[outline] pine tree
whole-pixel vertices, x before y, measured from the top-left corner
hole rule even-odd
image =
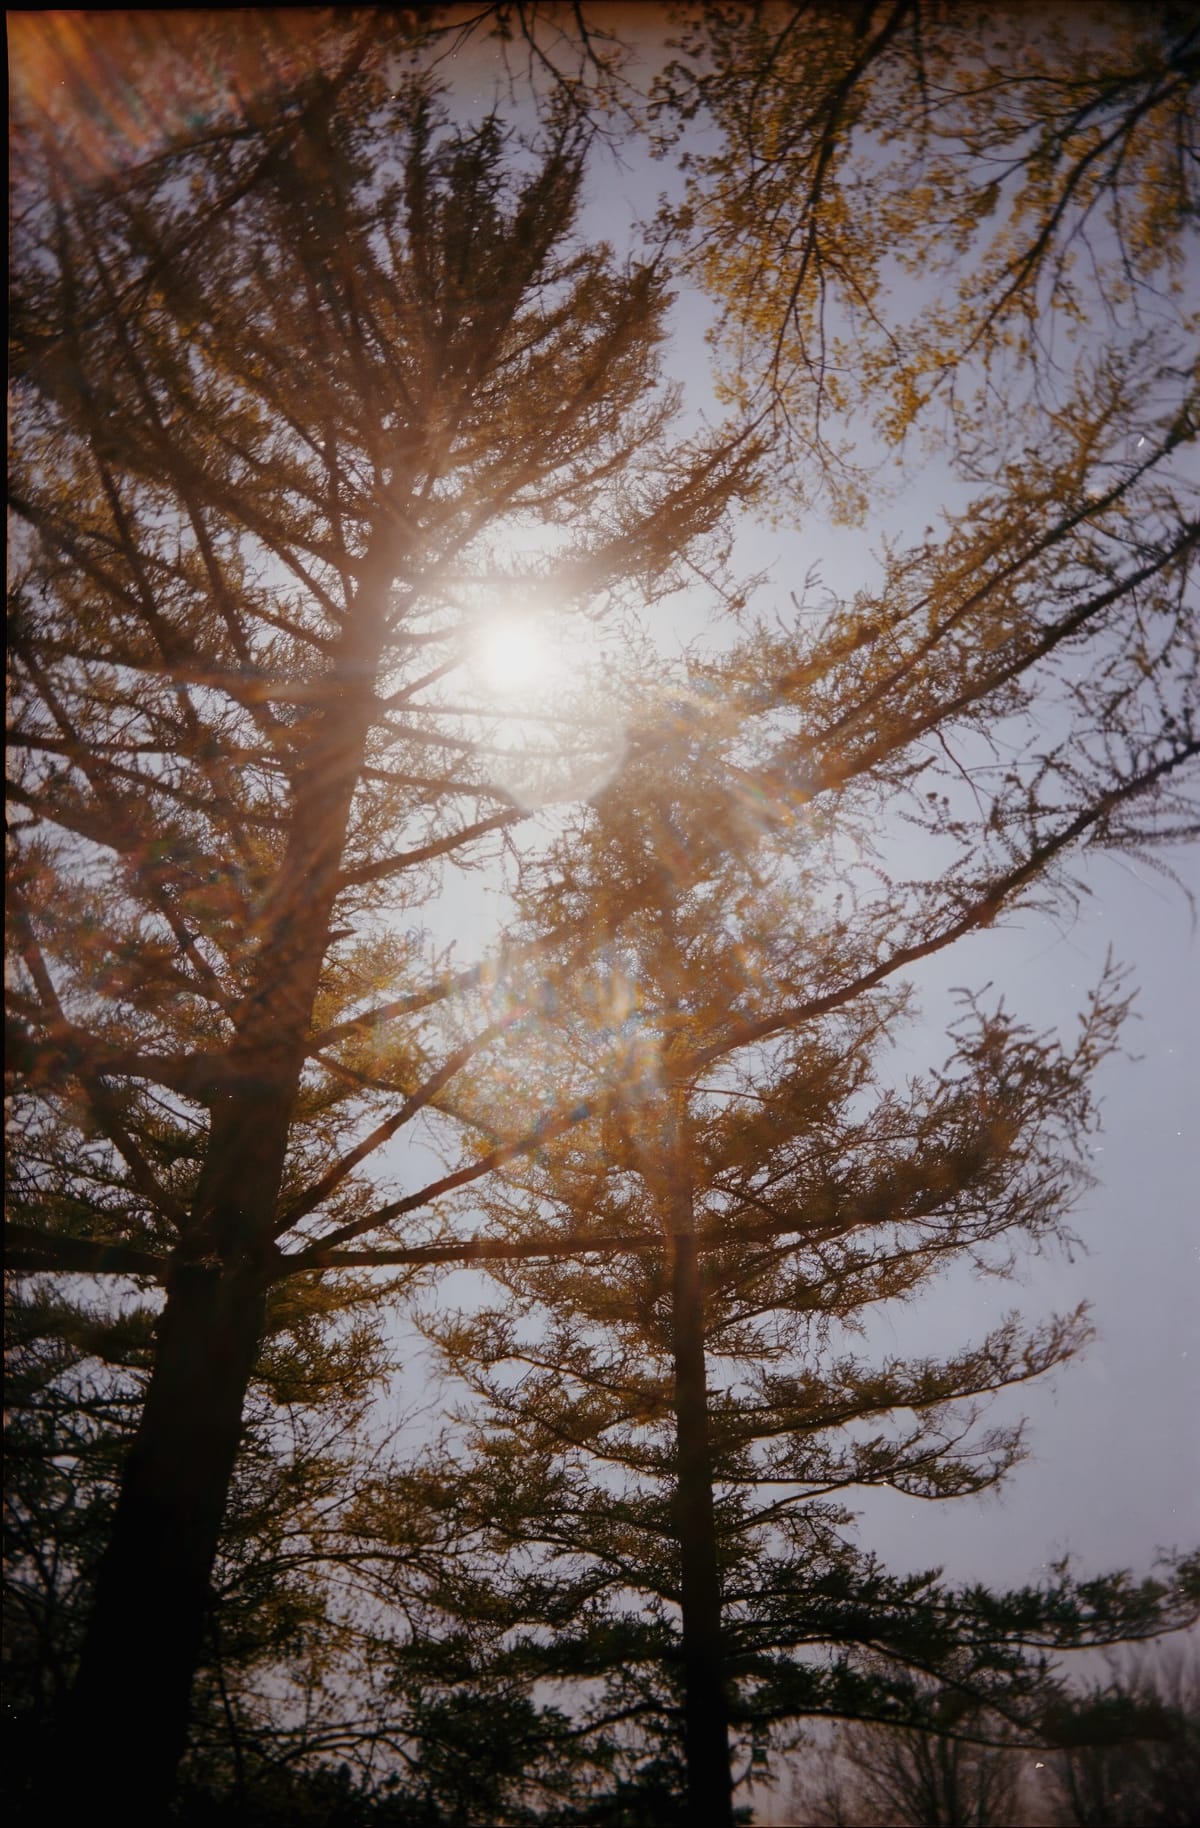
[[[496,1039],[496,1028],[447,1045],[438,1012],[458,980],[436,966],[417,920],[448,867],[476,864],[524,814],[497,779],[495,717],[461,685],[476,620],[509,588],[552,585],[564,610],[671,587],[680,555],[699,550],[753,466],[746,438],[671,442],[672,394],[659,383],[664,274],[571,239],[586,142],[568,120],[548,126],[535,153],[509,146],[498,119],[452,128],[424,84],[362,59],[314,75],[238,131],[216,134],[87,186],[71,181],[68,146],[27,146],[17,229],[14,604],[10,626],[10,934],[17,980],[9,1004],[17,1132],[27,1166],[11,1207],[10,1260],[26,1269],[128,1275],[164,1288],[148,1378],[65,1724],[59,1778],[154,1813],[181,1753],[210,1580],[271,1289],[313,1267],[310,1250],[358,1237],[412,1241],[404,1216],[430,1207],[428,1188],[386,1203],[358,1166],[451,1095],[456,1073]],[[505,559],[506,540],[543,528],[541,567]]]
[[[269,1772],[299,1768],[334,1751],[368,1762],[373,1730],[369,1643],[367,1551],[346,1528],[356,1482],[386,1449],[374,1413],[386,1363],[376,1287],[299,1277],[271,1292],[263,1344],[245,1408],[241,1446],[225,1514],[192,1706],[187,1783],[236,1796],[261,1788]],[[11,1288],[6,1303],[5,1686],[5,1795],[20,1819],[34,1818],[58,1718],[69,1687],[153,1352],[156,1304],[128,1288],[91,1291],[82,1279],[51,1291],[40,1277],[32,1289]]]
[[[924,1683],[930,1673],[1034,1735],[1055,1690],[1042,1651],[1158,1630],[1192,1617],[1187,1581],[1078,1583],[1066,1572],[1040,1592],[948,1591],[936,1573],[898,1579],[854,1543],[847,1495],[876,1486],[940,1501],[996,1486],[1021,1456],[1022,1427],[983,1427],[986,1398],[1060,1366],[1088,1337],[1082,1310],[1027,1330],[1015,1315],[953,1355],[877,1360],[852,1348],[877,1303],[911,1300],[961,1260],[1003,1274],[1024,1250],[1058,1236],[1085,1175],[1095,1069],[1114,1045],[1126,999],[1113,977],[1098,986],[1074,1046],[1028,1030],[1001,1004],[966,996],[946,1061],[902,1083],[886,1064],[913,998],[904,971],[993,918],[1079,832],[1106,833],[1112,786],[1065,814],[1028,791],[1042,773],[1033,702],[1024,761],[1019,712],[1002,665],[1014,761],[997,782],[980,770],[977,792],[993,795],[994,853],[941,793],[927,831],[929,878],[905,883],[855,853],[874,827],[877,859],[895,836],[895,802],[928,803],[922,744],[931,722],[955,749],[996,694],[995,608],[1007,602],[1012,645],[1041,658],[1044,632],[1019,624],[1010,560],[1000,551],[994,592],[956,570],[935,613],[956,631],[944,659],[921,620],[922,665],[907,673],[901,589],[893,583],[883,698],[865,601],[791,642],[760,627],[723,661],[697,666],[642,730],[627,765],[524,888],[522,940],[589,927],[594,949],[539,950],[536,970],[554,986],[541,1075],[548,1084],[609,1087],[594,1116],[470,1196],[494,1231],[559,1239],[564,1255],[606,1245],[609,1258],[492,1267],[507,1289],[501,1304],[429,1328],[474,1399],[459,1418],[464,1433],[424,1475],[479,1556],[457,1576],[457,1618],[490,1621],[502,1666],[583,1687],[599,1754],[615,1721],[636,1728],[635,1745],[683,1743],[689,1823],[732,1820],[731,1726],[749,1735],[816,1713],[934,1726]],[[478,1120],[491,1145],[526,1128],[539,1093],[526,1035],[509,1077],[484,1093]],[[1020,568],[1044,614],[1039,557]],[[1086,721],[1064,736],[1063,759],[1094,734]],[[503,996],[527,995],[517,967],[500,979]],[[836,764],[820,738],[823,723],[842,736]],[[1018,803],[1029,855],[1013,858]]]

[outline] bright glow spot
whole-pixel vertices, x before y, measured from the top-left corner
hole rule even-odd
[[[587,798],[601,790],[614,776],[625,754],[624,720],[619,692],[613,689],[613,671],[595,623],[576,611],[552,606],[537,578],[515,605],[516,587],[505,597],[493,589],[490,602],[467,608],[471,619],[465,651],[473,708],[487,723],[483,753],[490,778],[526,810]]]
[[[482,683],[492,691],[511,694],[530,686],[543,684],[552,666],[551,650],[536,622],[531,619],[506,616],[490,623],[475,640],[474,662]]]

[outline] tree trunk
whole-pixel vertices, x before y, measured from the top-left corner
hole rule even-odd
[[[94,1603],[51,1788],[71,1798],[71,1820],[93,1815],[101,1801],[118,1800],[122,1819],[150,1823],[164,1819],[176,1769],[186,1742],[191,1684],[201,1651],[212,1567],[239,1442],[244,1399],[262,1333],[263,1297],[261,1279],[208,1266],[181,1266],[173,1280],[159,1328],[158,1350],[137,1435],[129,1455],[108,1550],[100,1566]]]
[[[691,1184],[682,1147],[672,1149],[671,1243],[674,1338],[674,1391],[677,1434],[677,1471],[675,1523],[680,1552],[684,1688],[684,1739],[687,1775],[688,1819],[693,1828],[732,1828],[733,1790],[721,1634],[721,1596],[707,1407],[703,1295],[695,1235]]]

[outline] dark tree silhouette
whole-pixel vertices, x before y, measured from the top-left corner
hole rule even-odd
[[[950,1694],[935,1702],[929,1731],[848,1725],[839,1730],[830,1748],[838,1762],[823,1757],[821,1775],[806,1792],[812,1821],[834,1828],[867,1821],[932,1828],[1005,1828],[1026,1819],[1020,1791],[1020,1765],[1012,1749],[987,1740],[997,1732],[997,1723],[963,1712],[960,1696]]]
[[[1128,1823],[1132,1827],[1192,1828],[1200,1813],[1200,1690],[1193,1653],[1139,1658],[1114,1669],[1109,1680],[1069,1698],[1052,1722],[1062,1750],[1049,1759],[1061,1822],[1075,1828],[1107,1828],[1107,1824]]]
[[[418,82],[391,90],[376,71],[312,79],[258,131],[230,134],[97,185],[70,189],[54,146],[23,170],[15,311],[18,442],[10,661],[10,932],[18,974],[9,1009],[24,1171],[14,1190],[10,1247],[18,1266],[151,1277],[166,1289],[149,1378],[69,1711],[70,1770],[88,1791],[161,1798],[182,1746],[209,1580],[270,1288],[311,1265],[311,1250],[372,1233],[399,1241],[430,1190],[382,1203],[356,1169],[439,1100],[497,1029],[442,1046],[435,1012],[452,988],[411,923],[447,864],[476,862],[523,814],[496,776],[487,708],[453,685],[468,658],[478,590],[504,591],[503,541],[518,527],[552,526],[560,601],[653,594],[712,529],[749,470],[746,441],[669,442],[670,394],[657,385],[663,275],[571,241],[585,146],[567,124],[508,177],[500,124],[450,131]],[[127,1720],[138,1721],[138,1757],[124,1747]]]
[[[348,1530],[356,1479],[386,1449],[376,1410],[388,1357],[381,1337],[378,1289],[364,1282],[309,1277],[278,1286],[267,1303],[265,1336],[243,1414],[243,1435],[225,1516],[192,1712],[188,1776],[242,1793],[261,1785],[262,1773],[340,1752],[361,1766],[385,1723],[361,1648],[369,1627],[363,1607],[354,1615],[345,1590],[358,1582],[366,1551]],[[35,1814],[57,1719],[73,1675],[99,1560],[111,1528],[122,1466],[136,1427],[153,1345],[157,1303],[128,1289],[90,1291],[82,1280],[51,1290],[40,1277],[33,1287],[12,1286],[6,1300],[5,1632],[3,1649],[5,1798],[9,1807]]]
[[[961,1262],[1003,1273],[1024,1247],[1058,1236],[1081,1183],[1095,1115],[1089,1080],[1114,1043],[1125,1001],[1116,981],[1100,985],[1073,1047],[1025,1029],[1004,1009],[967,997],[946,1061],[900,1082],[886,1061],[912,999],[901,972],[989,918],[1020,885],[990,886],[975,837],[970,898],[952,869],[921,885],[883,880],[854,898],[855,771],[813,793],[819,746],[809,742],[803,778],[773,669],[780,658],[761,630],[718,666],[698,667],[636,744],[633,758],[526,886],[523,940],[590,927],[594,954],[540,947],[535,970],[554,987],[540,1063],[528,1032],[505,1080],[477,1086],[478,1120],[488,1146],[526,1129],[541,1083],[611,1088],[598,1113],[469,1195],[493,1233],[609,1244],[608,1259],[498,1267],[506,1296],[484,1312],[427,1323],[474,1398],[458,1417],[467,1435],[392,1488],[395,1508],[454,1501],[460,1537],[477,1549],[448,1580],[459,1627],[492,1636],[500,1666],[580,1685],[600,1760],[616,1722],[685,1751],[688,1822],[730,1822],[733,1780],[729,1727],[749,1735],[816,1713],[929,1724],[929,1674],[1035,1737],[1056,1690],[1044,1651],[1152,1632],[1193,1617],[1193,1569],[1163,1583],[1059,1578],[1039,1592],[949,1591],[935,1572],[898,1580],[854,1543],[849,1497],[874,1486],[940,1501],[996,1485],[1021,1456],[1022,1427],[983,1427],[986,1398],[1061,1365],[1088,1336],[1082,1311],[1027,1331],[1014,1315],[957,1354],[871,1362],[852,1342],[878,1302],[909,1300]],[[812,652],[804,692],[845,657],[835,616]],[[530,992],[515,966],[490,993],[523,1001]]]

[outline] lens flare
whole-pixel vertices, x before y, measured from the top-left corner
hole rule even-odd
[[[553,664],[550,646],[535,621],[529,618],[506,617],[488,625],[476,639],[474,660],[481,682],[487,689],[505,695],[517,693],[531,686],[544,684]]]

